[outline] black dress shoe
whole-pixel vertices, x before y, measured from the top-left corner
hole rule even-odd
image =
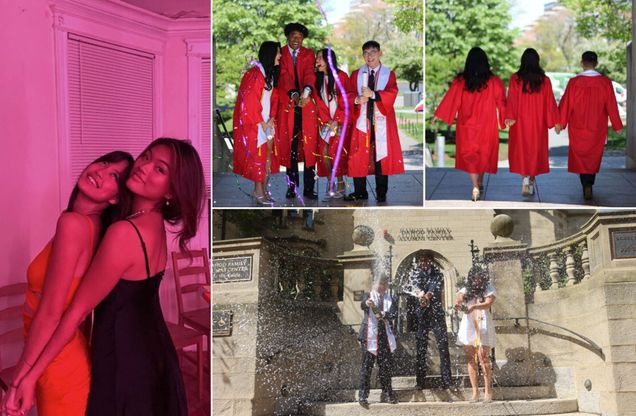
[[[414,388],[417,390],[424,390],[424,386],[420,384],[416,384]]]
[[[358,194],[355,192],[345,196],[344,197],[343,199],[346,201],[352,201],[367,200],[368,198],[368,194]]]
[[[365,398],[360,398],[358,401],[359,405],[365,408],[367,408],[369,407],[369,403],[367,399]]]
[[[386,202],[386,195],[378,195],[376,199],[378,203],[382,203]]]
[[[380,401],[381,403],[398,404],[398,401],[394,394],[390,393],[382,393],[381,396]]]
[[[308,199],[315,200],[319,199],[318,198],[318,194],[316,192],[312,191],[305,191],[304,193],[303,191],[303,196]]]
[[[290,187],[289,187],[286,194],[286,198],[289,199],[295,198],[296,194],[295,192],[295,188],[292,186]]]
[[[583,191],[584,199],[587,200],[592,200],[593,198],[592,186],[590,185],[586,185],[588,186],[584,186]]]

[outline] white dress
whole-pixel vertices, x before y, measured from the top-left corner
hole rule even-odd
[[[458,345],[484,346],[495,347],[495,330],[491,315],[488,310],[476,309],[469,314],[465,314],[462,318],[458,332],[457,341]],[[486,287],[483,298],[496,295],[495,287],[490,282]],[[465,303],[469,306],[480,303],[476,297]],[[467,288],[463,288],[458,293],[465,295]]]

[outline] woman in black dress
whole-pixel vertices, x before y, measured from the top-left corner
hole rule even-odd
[[[176,353],[165,324],[160,307],[158,291],[167,260],[165,222],[178,226],[177,236],[181,250],[186,252],[188,241],[196,235],[199,217],[203,207],[205,184],[202,165],[196,150],[187,142],[174,139],[163,138],[153,141],[135,162],[127,186],[133,195],[132,212],[126,220],[114,223],[107,231],[73,300],[43,352],[19,385],[9,414],[22,415],[32,406],[36,379],[70,339],[75,330],[91,311],[95,308],[95,319],[91,349],[92,367],[92,378],[87,411],[87,416],[180,416],[187,415],[187,403]]]

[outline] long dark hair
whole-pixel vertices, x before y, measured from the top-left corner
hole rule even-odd
[[[468,53],[465,63],[464,70],[458,76],[463,78],[465,82],[465,89],[471,92],[477,92],[483,89],[487,84],[490,77],[494,75],[490,69],[490,66],[487,55],[480,47],[472,47]]]
[[[109,225],[124,218],[129,214],[132,204],[132,195],[125,185],[134,164],[134,159],[129,153],[122,151],[114,151],[101,156],[89,164],[105,162],[112,164],[127,161],[127,166],[118,179],[118,203],[114,205],[110,205],[101,212],[102,234]],[[79,188],[77,182],[70,195],[67,207],[67,211],[72,212],[79,192]]]
[[[523,83],[522,91],[528,93],[539,92],[545,77],[545,73],[540,64],[540,57],[536,50],[532,48],[526,48],[522,55],[520,67],[516,74]]]
[[[486,268],[479,265],[474,265],[469,271],[466,283],[466,289],[465,300],[467,301],[473,298],[483,299],[485,292],[486,288],[490,281],[490,277]],[[475,281],[477,276],[481,277],[479,282]]]
[[[338,67],[337,58],[335,53],[332,49],[324,48],[319,51],[322,55],[323,59],[327,65],[327,69],[326,73],[328,78],[327,85],[327,94],[328,100],[332,100],[336,95],[336,86],[335,77],[337,77],[337,71]],[[324,77],[325,73],[316,70],[316,81],[315,86],[317,91],[322,92],[324,85]],[[336,69],[336,73],[333,73],[329,64],[328,57],[330,53],[331,55],[333,65]]]
[[[165,221],[173,225],[180,223],[181,227],[177,234],[180,250],[185,253],[189,252],[187,245],[190,239],[196,235],[200,218],[205,202],[205,191],[206,187],[202,163],[196,150],[188,141],[171,138],[158,138],[151,143],[141,154],[157,146],[162,145],[168,147],[172,155],[173,165],[170,166],[170,192],[173,198],[161,204],[161,212]]]
[[[265,72],[265,83],[266,81],[265,89],[268,91],[277,86],[279,67],[275,65],[275,59],[277,54],[281,47],[280,42],[270,41],[265,41],[260,46],[258,54],[258,58]]]

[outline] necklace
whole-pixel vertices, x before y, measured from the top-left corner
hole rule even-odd
[[[148,212],[144,208],[133,213],[126,217],[126,219],[131,219],[144,214]]]

